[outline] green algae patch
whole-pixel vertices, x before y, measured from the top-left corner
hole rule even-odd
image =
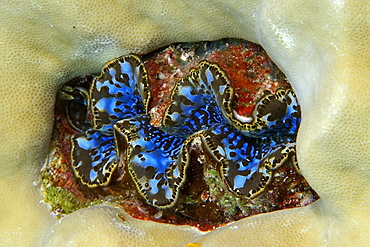
[[[44,202],[50,205],[52,210],[53,211],[58,213],[59,214],[69,214],[81,208],[87,207],[90,203],[83,202],[79,200],[77,196],[66,190],[58,187],[50,187],[44,189]]]

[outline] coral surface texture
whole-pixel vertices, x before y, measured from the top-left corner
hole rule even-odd
[[[7,246],[242,246],[370,246],[370,218],[370,154],[369,150],[370,138],[370,93],[369,89],[370,71],[370,3],[366,1],[332,0],[312,1],[289,0],[283,1],[248,0],[180,1],[161,0],[131,1],[125,0],[105,1],[78,0],[73,2],[64,0],[7,1],[0,4],[0,135],[0,245]],[[42,201],[40,171],[48,155],[54,122],[54,109],[57,92],[65,82],[77,77],[99,72],[105,62],[126,54],[144,54],[173,43],[217,40],[223,38],[241,38],[261,45],[275,63],[284,73],[291,84],[301,108],[301,122],[296,141],[297,160],[303,176],[321,198],[306,207],[286,209],[248,217],[207,232],[191,227],[140,220],[111,205],[99,205],[79,209],[58,220],[50,214],[50,207]],[[155,204],[153,198],[147,197],[149,203]],[[172,204],[161,197],[161,203]]]

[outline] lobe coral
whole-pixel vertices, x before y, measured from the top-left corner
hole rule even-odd
[[[33,1],[6,1],[1,4],[0,41],[1,66],[0,129],[2,136],[0,143],[1,205],[0,239],[3,245],[31,246],[100,245],[162,245],[185,246],[190,243],[199,246],[216,246],[223,242],[234,246],[257,245],[301,245],[328,246],[369,245],[370,219],[370,189],[368,182],[370,175],[369,131],[370,99],[369,83],[370,41],[369,19],[370,7],[367,1],[337,1],[331,0],[302,2],[297,0],[277,1],[169,1],[78,1],[73,4],[66,0],[56,1],[37,0]],[[78,210],[59,221],[50,216],[48,208],[41,203],[40,186],[37,182],[48,151],[53,125],[53,110],[56,94],[62,83],[78,76],[90,74],[99,70],[104,62],[124,54],[143,54],[171,43],[221,39],[227,37],[241,38],[260,44],[291,82],[301,106],[302,118],[296,145],[297,157],[302,173],[321,199],[307,207],[288,209],[250,217],[206,233],[190,227],[170,225],[134,219],[118,209],[105,205]]]

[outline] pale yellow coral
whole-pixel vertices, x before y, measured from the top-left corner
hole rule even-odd
[[[85,245],[128,246],[185,246],[190,243],[206,246],[262,246],[317,245],[341,246],[370,245],[370,188],[368,184],[370,173],[369,131],[370,101],[369,81],[370,77],[370,7],[368,1],[331,0],[315,1],[288,0],[282,1],[153,1],[57,1],[3,1],[0,7],[0,72],[0,134],[0,241],[1,245],[26,246],[81,246]],[[99,71],[105,61],[129,52],[143,53],[173,42],[217,39],[223,37],[235,37],[244,38],[261,44],[291,80],[302,106],[303,120],[298,137],[298,159],[304,175],[323,199],[307,207],[280,211],[251,217],[205,234],[189,227],[180,227],[136,220],[114,208],[98,207],[80,210],[58,222],[50,216],[47,207],[40,202],[39,170],[46,156],[52,125],[55,94],[61,83],[76,76]],[[122,223],[118,215],[127,220]]]

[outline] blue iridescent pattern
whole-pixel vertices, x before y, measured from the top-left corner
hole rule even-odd
[[[72,148],[71,153],[72,166],[76,175],[80,178],[81,182],[91,187],[95,187],[99,185],[108,185],[113,171],[119,162],[115,147],[115,142],[113,134],[113,126],[118,120],[133,117],[138,114],[144,113],[150,93],[143,85],[147,85],[146,81],[147,79],[146,72],[139,58],[134,56],[123,56],[112,61],[106,64],[101,75],[94,79],[90,89],[90,94],[89,101],[85,104],[91,108],[93,120],[92,128],[84,132],[71,137]]]
[[[129,165],[129,172],[144,197],[152,204],[160,207],[172,204],[176,199],[177,189],[181,186],[184,181],[184,174],[186,163],[181,162],[178,158],[185,139],[171,135],[157,128],[150,125],[150,119],[145,113],[132,118],[119,121],[115,126],[115,135],[119,152],[124,156]]]
[[[93,128],[103,132],[112,133],[113,129],[113,126],[118,120],[130,118],[145,112],[141,93],[143,93],[141,86],[141,82],[146,79],[146,73],[137,57],[127,56],[111,62],[105,66],[101,75],[95,79],[91,87],[90,93],[90,97],[93,116]]]
[[[198,69],[193,69],[187,77],[178,80],[172,92],[170,105],[165,112],[161,127],[155,127],[150,124],[148,108],[151,97],[146,71],[139,58],[135,56],[123,56],[106,65],[101,75],[95,79],[91,88],[89,103],[93,117],[93,125],[91,129],[72,137],[72,166],[77,176],[85,184],[91,187],[108,184],[114,170],[121,159],[122,164],[126,164],[129,172],[139,191],[149,204],[158,207],[172,207],[179,196],[179,190],[185,182],[185,174],[190,162],[189,147],[196,138],[202,141],[204,150],[210,154],[220,167],[220,173],[231,191],[238,195],[251,198],[261,194],[271,180],[273,171],[288,161],[296,164],[295,155],[295,137],[300,121],[300,109],[296,98],[292,89],[278,89],[275,94],[267,93],[258,101],[250,122],[242,122],[240,116],[231,108],[234,97],[234,91],[227,76],[218,65],[205,61],[201,62]]]
[[[119,160],[116,154],[114,137],[99,131],[91,129],[87,131],[73,136],[72,141],[72,162],[75,172],[82,182],[92,187],[99,185],[106,185],[109,183],[109,179],[113,171],[118,164]]]

